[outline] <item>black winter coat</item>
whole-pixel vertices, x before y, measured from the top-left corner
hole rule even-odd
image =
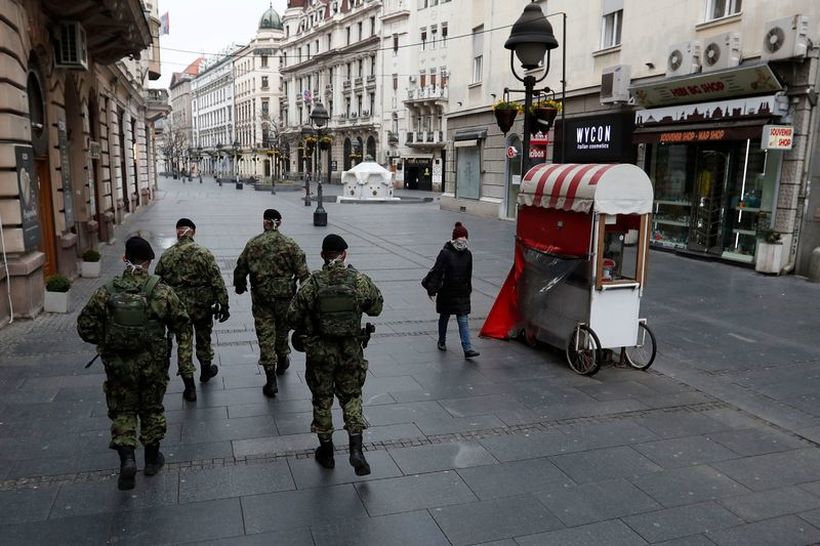
[[[469,314],[471,310],[470,302],[472,269],[472,255],[469,249],[458,250],[448,241],[438,255],[436,262],[422,283],[430,296],[437,295],[436,304],[436,311],[443,314],[460,315]]]

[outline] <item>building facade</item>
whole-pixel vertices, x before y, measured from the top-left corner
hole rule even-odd
[[[330,151],[334,177],[369,156],[379,160],[381,133],[381,98],[378,91],[384,86],[385,76],[378,73],[381,62],[381,24],[382,2],[377,0],[289,0],[284,19],[283,61],[280,70],[282,77],[282,93],[280,99],[282,148],[286,158],[288,170],[294,173],[313,172],[313,157],[304,150],[305,133],[311,131],[310,113],[314,103],[322,102],[329,112],[330,120],[324,132],[333,138]],[[327,159],[322,161],[323,170],[327,168]]]
[[[220,177],[232,177],[236,175],[235,165],[240,151],[235,130],[235,101],[234,68],[233,61],[235,52],[240,48],[230,45],[223,53],[206,58],[201,66],[199,75],[191,81],[193,133],[194,146],[201,151],[202,159],[200,166],[202,172]]]
[[[540,2],[560,44],[551,54],[549,74],[538,86],[551,88],[541,97],[561,99],[561,79],[567,80],[564,115],[547,134],[538,134],[529,161],[598,162],[632,161],[647,170],[655,186],[656,206],[651,239],[656,247],[744,264],[759,262],[759,236],[771,229],[782,238],[784,251],[777,270],[804,272],[812,249],[820,244],[818,201],[808,190],[815,169],[809,158],[816,154],[818,125],[816,101],[818,50],[810,44],[820,39],[820,5],[809,0],[789,0],[772,5],[761,0],[731,1],[703,0],[640,2],[633,0],[582,2],[554,0]],[[450,56],[447,178],[441,208],[503,218],[515,218],[518,185],[521,177],[522,115],[506,136],[496,127],[491,104],[502,98],[505,88],[522,89],[510,70],[510,52],[502,47],[527,2],[453,1],[462,17],[453,22],[450,34],[462,40]],[[766,149],[761,145],[766,125],[784,126],[794,131],[790,149]]]
[[[167,92],[145,90],[148,80],[159,78],[159,50],[150,46],[156,42],[159,26],[155,3],[135,0],[119,1],[113,4],[93,0],[32,2],[0,1],[0,24],[4,47],[0,49],[0,222],[8,272],[0,270],[0,324],[13,317],[32,317],[42,310],[44,279],[57,272],[76,278],[81,253],[113,237],[113,225],[150,200],[156,183],[156,159],[154,123],[168,112]]]
[[[163,145],[160,149],[164,157],[164,171],[169,172],[175,172],[196,170],[196,156],[193,150],[194,142],[192,100],[192,81],[198,74],[204,58],[200,57],[193,62],[181,72],[173,73],[169,88],[171,111],[167,125],[164,129],[162,137]]]

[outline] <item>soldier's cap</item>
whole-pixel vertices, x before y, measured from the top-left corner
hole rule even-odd
[[[281,220],[282,218],[281,214],[275,209],[266,209],[263,215],[263,219],[272,221]]]
[[[322,252],[341,252],[347,250],[348,246],[344,239],[340,236],[336,234],[330,234],[325,237],[322,244]]]
[[[181,218],[177,221],[176,226],[177,230],[181,227],[188,227],[192,229],[192,230],[196,230],[196,226],[192,220],[188,218]]]
[[[125,244],[125,256],[130,262],[139,263],[150,261],[154,259],[155,255],[150,243],[141,237],[135,236],[128,239]]]

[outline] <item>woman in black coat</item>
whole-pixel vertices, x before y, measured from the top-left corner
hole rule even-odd
[[[480,353],[471,347],[468,319],[471,310],[470,303],[472,268],[472,256],[468,246],[468,230],[458,221],[452,231],[452,240],[447,242],[439,254],[435,264],[422,283],[431,299],[435,298],[436,310],[439,314],[439,325],[438,350],[446,351],[446,334],[450,315],[456,315],[462,347],[466,358],[478,357]]]

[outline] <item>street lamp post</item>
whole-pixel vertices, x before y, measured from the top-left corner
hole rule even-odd
[[[514,77],[524,84],[525,103],[524,108],[524,135],[522,147],[522,176],[529,169],[530,157],[530,143],[532,127],[532,115],[530,111],[535,85],[547,77],[550,67],[550,51],[558,47],[558,43],[553,33],[552,27],[544,15],[541,7],[533,2],[527,5],[518,20],[514,23],[509,37],[503,46],[510,51],[510,64]],[[539,67],[544,61],[544,74],[539,78],[526,73]],[[518,57],[521,67],[525,72],[523,77],[518,74],[515,68],[514,57]]]
[[[316,210],[314,212],[314,226],[327,226],[327,213],[323,207],[322,188],[322,182],[319,164],[320,166],[321,153],[319,143],[322,136],[323,128],[327,125],[329,118],[328,112],[321,102],[316,102],[313,108],[310,116],[313,123],[317,129],[317,141],[316,145],[317,155],[317,167],[319,167],[319,172],[317,175],[317,199],[318,201]],[[331,175],[331,153],[328,149],[328,157],[327,182],[330,183]]]
[[[234,165],[233,165],[235,177],[235,186],[237,190],[243,189],[243,185],[239,178],[238,156],[241,146],[238,140],[234,141],[232,148],[234,152]]]
[[[201,166],[202,156],[202,149],[199,145],[196,149],[196,163],[198,174],[199,183],[202,183],[202,170]]]

